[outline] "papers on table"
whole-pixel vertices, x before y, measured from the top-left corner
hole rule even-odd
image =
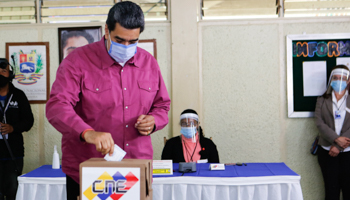
[[[172,160],[153,160],[153,175],[173,175],[173,165]]]
[[[222,164],[216,163],[218,164],[210,164],[209,169],[212,170],[225,170],[225,166],[226,165]]]
[[[200,159],[202,160],[197,160],[197,163],[208,163],[208,159]]]

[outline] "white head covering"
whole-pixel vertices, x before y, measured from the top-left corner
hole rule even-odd
[[[193,113],[185,113],[181,115],[180,116],[180,120],[187,118],[195,119],[198,123],[199,118],[197,114]]]

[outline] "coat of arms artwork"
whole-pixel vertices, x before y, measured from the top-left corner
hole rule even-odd
[[[12,82],[15,86],[23,91],[26,95],[31,103],[44,103],[48,100],[49,94],[49,46],[48,42],[29,42],[25,43],[6,43],[6,57],[13,69],[15,76],[14,80]]]

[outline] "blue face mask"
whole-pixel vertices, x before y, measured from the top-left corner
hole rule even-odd
[[[183,136],[184,134],[184,137],[188,138],[192,138],[196,133],[197,132],[196,127],[181,127],[181,131],[180,132]]]
[[[110,48],[108,52],[111,57],[117,62],[120,63],[124,63],[126,62],[136,54],[137,50],[137,43],[128,45],[128,46],[121,44],[115,42],[110,39],[110,35],[109,33],[109,38],[111,43]]]
[[[346,81],[334,80],[336,81],[332,81],[331,84],[331,86],[333,89],[334,90],[337,92],[340,92],[344,90],[347,86],[347,85]]]

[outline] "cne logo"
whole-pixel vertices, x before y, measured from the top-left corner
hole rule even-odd
[[[105,172],[86,189],[83,193],[83,194],[87,199],[92,200],[105,200],[107,199],[118,200],[134,186],[139,180],[131,171],[124,176],[119,172],[118,171],[112,176],[106,172]]]

